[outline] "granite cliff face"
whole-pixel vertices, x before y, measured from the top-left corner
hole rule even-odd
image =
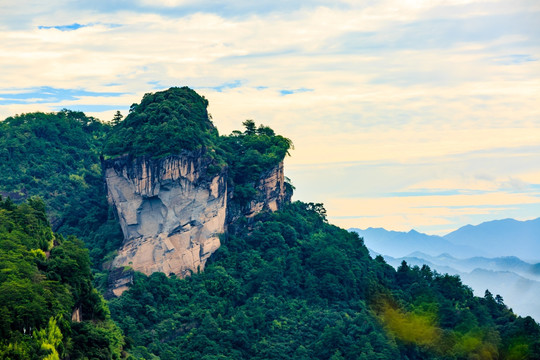
[[[173,273],[181,277],[188,275],[192,271],[203,270],[207,259],[220,245],[219,234],[224,233],[228,225],[241,216],[252,217],[264,210],[276,211],[288,200],[285,189],[283,162],[263,173],[255,185],[256,196],[245,206],[228,206],[228,201],[234,202],[234,192],[227,189],[227,169],[223,168],[218,174],[209,174],[208,170],[211,160],[201,152],[185,152],[180,155],[170,156],[160,159],[145,157],[134,158],[127,156],[105,161],[104,170],[109,202],[115,207],[124,235],[124,242],[112,264],[113,269],[128,266],[134,270],[149,274],[156,272]]]
[[[286,193],[283,161],[279,164],[262,173],[258,181],[254,185],[256,193],[253,199],[244,206],[239,206],[231,201],[231,206],[228,207],[227,218],[227,223],[230,224],[240,217],[244,216],[249,219],[262,211],[277,211],[282,205],[290,200],[290,195]],[[229,199],[234,201],[234,188],[229,194]]]
[[[181,155],[156,160],[148,157],[131,158],[126,156],[106,161],[104,165],[109,202],[115,207],[124,235],[124,243],[113,263],[113,267],[130,266],[135,270],[148,274],[159,271],[168,274],[172,273],[182,276],[198,269],[203,269],[207,258],[220,246],[218,234],[225,232],[225,224],[227,200],[227,187],[225,170],[213,176],[207,173],[209,159],[199,152],[186,152]]]

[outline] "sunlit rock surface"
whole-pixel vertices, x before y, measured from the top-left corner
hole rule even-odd
[[[109,202],[115,207],[125,238],[124,243],[113,263],[113,267],[130,266],[135,270],[148,274],[158,271],[168,274],[173,273],[183,277],[191,271],[202,270],[208,257],[220,246],[219,235],[225,231],[227,196],[226,176],[224,171],[214,175],[207,174],[208,159],[197,152],[187,152],[179,156],[171,156],[156,160],[146,157],[135,158],[123,157],[105,162],[105,173]]]
[[[204,269],[206,261],[220,246],[219,235],[225,232],[230,224],[240,217],[244,216],[249,219],[262,211],[277,211],[284,202],[291,201],[285,190],[283,162],[263,173],[254,185],[256,193],[253,199],[243,206],[228,206],[228,202],[234,199],[234,191],[227,192],[227,169],[223,168],[216,174],[209,174],[208,171],[211,160],[201,152],[186,152],[182,154],[158,159],[147,157],[134,158],[129,156],[104,161],[104,170],[109,202],[115,208],[124,236],[124,242],[112,264],[112,269],[127,267],[148,275],[154,272],[162,272],[168,275],[172,273],[180,277],[185,277],[191,273]],[[129,287],[124,281],[111,284],[111,289],[114,296],[118,296]]]

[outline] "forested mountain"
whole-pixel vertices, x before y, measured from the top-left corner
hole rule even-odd
[[[9,117],[0,123],[0,193],[15,200],[37,195],[45,201],[49,218],[52,224],[53,230],[65,235],[76,235],[88,245],[91,259],[94,265],[99,265],[107,254],[115,250],[123,242],[120,228],[108,206],[104,187],[100,157],[106,136],[110,132],[111,126],[81,112],[63,110],[57,113],[32,113]]]
[[[82,359],[92,358],[101,359],[120,359],[124,341],[121,331],[111,319],[108,307],[103,298],[92,285],[92,277],[88,252],[81,241],[72,236],[66,238],[52,232],[46,217],[44,203],[39,199],[31,198],[26,202],[16,206],[10,199],[4,200],[0,200],[0,359],[57,359],[61,358]]]
[[[532,272],[535,266],[524,262],[516,258],[496,258],[492,259],[484,258],[456,259],[446,254],[434,257],[417,252],[405,257],[395,258],[388,256],[384,256],[385,260],[397,269],[404,260],[411,265],[421,266],[426,265],[440,273],[446,273],[460,276],[463,282],[472,288],[475,294],[482,296],[487,289],[503,298],[506,305],[511,308],[514,312],[523,316],[530,316],[536,319],[540,319],[540,308],[538,302],[540,295],[540,282],[537,274]]]
[[[500,299],[488,292],[479,298],[455,276],[437,274],[428,267],[410,266],[403,262],[396,271],[380,257],[371,259],[361,237],[327,223],[323,204],[295,202],[280,205],[276,212],[260,210],[256,215],[231,217],[227,232],[221,235],[221,247],[209,258],[204,271],[195,271],[185,279],[157,272],[149,276],[136,272],[131,288],[109,302],[111,316],[124,334],[126,353],[121,353],[124,339],[109,318],[104,301],[92,287],[89,258],[81,243],[69,234],[77,235],[84,241],[101,281],[108,274],[99,265],[109,261],[122,242],[119,226],[106,201],[100,159],[121,156],[160,158],[185,151],[199,151],[210,159],[207,171],[226,172],[232,202],[240,209],[248,207],[259,191],[256,185],[261,173],[278,164],[292,147],[291,141],[252,121],[244,121],[244,130],[220,137],[206,112],[207,100],[187,88],[173,88],[164,92],[145,95],[141,104],[134,104],[125,120],[118,118],[113,127],[79,113],[67,111],[50,114],[35,113],[15,116],[0,123],[0,156],[3,173],[0,183],[1,192],[18,199],[39,194],[50,208],[49,215],[62,235],[53,233],[46,222],[43,203],[33,197],[18,206],[11,200],[2,201],[0,213],[0,270],[3,301],[0,345],[5,358],[112,358],[126,356],[135,359],[528,359],[540,359],[540,327],[532,318],[515,316]],[[81,323],[71,319],[74,309],[83,314]],[[168,143],[168,135],[181,143]]]
[[[139,274],[132,289],[110,303],[112,315],[124,330],[128,341],[134,344],[133,354],[145,358],[176,359],[455,359],[538,358],[540,329],[532,318],[518,318],[508,310],[501,300],[488,293],[483,298],[473,297],[471,289],[462,284],[459,277],[434,273],[427,267],[411,267],[404,263],[396,271],[380,257],[371,260],[362,240],[357,235],[327,224],[322,205],[294,202],[278,213],[258,215],[252,227],[244,227],[235,234],[228,234],[204,272],[182,280],[156,273],[148,277]]]
[[[537,258],[533,247],[525,246],[540,238],[540,228],[536,228],[539,220],[519,221],[508,219],[488,222],[475,226],[466,226],[443,237],[423,234],[413,230],[406,232],[389,231],[384,229],[349,229],[364,237],[367,246],[374,255],[382,255],[388,263],[397,268],[403,260],[412,265],[427,265],[441,273],[447,273],[460,276],[463,281],[473,289],[476,295],[483,295],[486,289],[502,296],[506,304],[517,313],[524,316],[529,315],[536,319],[540,319],[540,306],[538,302],[540,295],[540,263],[530,263],[510,254],[529,253],[528,258]],[[506,256],[493,257],[479,256],[487,253],[506,254]]]

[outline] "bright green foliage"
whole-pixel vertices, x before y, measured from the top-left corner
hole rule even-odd
[[[228,166],[228,174],[229,188],[234,191],[234,200],[238,205],[242,206],[255,197],[257,193],[254,186],[264,172],[268,171],[279,164],[289,152],[292,147],[292,141],[280,135],[276,135],[271,128],[261,125],[257,128],[253,120],[247,120],[243,122],[245,128],[245,132],[235,131],[230,135],[220,137],[220,146],[217,153],[223,158]]]
[[[356,235],[328,224],[321,205],[296,202],[275,213],[259,215],[252,226],[239,226],[237,233],[224,236],[222,247],[215,253],[204,272],[182,280],[156,273],[148,277],[137,273],[134,286],[119,298],[110,301],[111,313],[133,345],[131,352],[135,358],[188,359],[464,359],[516,358],[518,353],[532,360],[540,354],[539,327],[531,318],[518,318],[503,305],[491,300],[477,298],[457,277],[436,274],[427,267],[409,267],[405,262],[397,272],[380,258],[371,259],[361,239]]]
[[[289,152],[292,147],[292,141],[280,135],[276,135],[271,128],[261,125],[257,129],[253,120],[246,120],[243,124],[245,127],[245,132],[235,131],[230,136],[224,136],[220,138],[220,151],[229,167],[229,177],[233,184],[244,184],[258,180],[261,173],[279,164]]]
[[[42,358],[45,360],[59,360],[59,354],[57,349],[62,343],[63,336],[58,326],[57,327],[57,322],[52,316],[49,320],[47,327],[33,332],[33,336],[35,340],[40,346],[40,353],[45,356]]]
[[[155,158],[163,157],[172,154],[179,154],[185,150],[195,150],[203,148],[212,149],[214,142],[218,135],[217,130],[210,120],[207,110],[208,101],[203,97],[187,87],[179,88],[175,87],[165,91],[145,94],[140,104],[133,104],[127,117],[116,125],[108,138],[104,151],[105,155],[112,157],[127,154],[135,156],[149,155]]]
[[[69,356],[73,359],[83,358],[82,354],[77,355],[75,350],[81,348],[81,328],[86,327],[95,331],[107,328],[106,340],[92,346],[104,347],[112,356],[100,357],[104,359],[119,358],[123,343],[121,332],[111,320],[107,306],[102,297],[93,287],[88,252],[81,241],[73,237],[65,239],[60,235],[53,233],[46,218],[44,202],[37,198],[32,198],[27,202],[17,205],[9,200],[0,200],[0,359],[57,359]],[[83,319],[82,323],[71,323],[71,317],[74,309],[79,309]],[[84,342],[91,342],[94,336],[85,336]]]
[[[97,266],[106,254],[116,249],[122,241],[121,230],[108,208],[102,174],[100,159],[100,155],[105,137],[111,127],[80,112],[64,110],[57,113],[33,113],[10,117],[0,123],[0,174],[0,192],[15,198],[23,199],[28,196],[39,196],[45,200],[53,227],[57,232],[79,236],[91,249],[91,257]]]

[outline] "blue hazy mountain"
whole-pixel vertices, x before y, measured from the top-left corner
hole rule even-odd
[[[525,260],[529,260],[535,262],[540,262],[540,218],[526,221],[519,221],[512,219],[497,220],[483,223],[475,226],[468,225],[461,228],[444,236],[444,239],[456,245],[468,245],[482,250],[491,257],[508,256],[513,255]]]
[[[463,283],[471,287],[477,296],[483,296],[487,288],[494,295],[498,294],[502,296],[505,303],[519,315],[532,317],[538,321],[540,320],[540,284],[540,276],[531,276],[530,268],[536,266],[522,261],[516,258],[498,258],[492,259],[482,258],[456,259],[446,254],[434,257],[416,251],[408,256],[397,258],[383,255],[387,263],[396,268],[400,265],[402,261],[406,261],[410,266],[421,266],[425,264],[439,273],[447,273],[453,275],[459,275]],[[504,270],[505,263],[511,267],[515,264],[521,273]],[[370,252],[373,257],[380,254]],[[478,266],[474,267],[475,260]]]
[[[389,231],[382,228],[369,228],[365,230],[354,228],[348,230],[356,232],[363,238],[367,247],[379,253],[396,257],[404,257],[416,251],[433,256],[437,256],[445,253],[457,258],[484,257],[488,258],[513,256],[531,263],[540,263],[540,218],[524,221],[508,219],[485,222],[475,226],[467,225],[444,236],[429,235],[412,230],[408,232]],[[540,265],[537,272],[540,273]]]
[[[471,287],[477,296],[483,296],[487,288],[494,294],[500,294],[507,305],[520,315],[529,315],[540,321],[540,247],[540,218],[534,220],[524,221],[508,219],[486,222],[476,226],[468,225],[444,236],[428,235],[412,230],[408,232],[389,231],[381,228],[349,229],[360,234],[373,257],[381,254],[389,264],[397,268],[404,259],[411,266],[425,264],[440,273],[459,275],[464,283]]]
[[[443,265],[450,269],[454,269],[461,272],[470,272],[479,268],[494,271],[509,271],[529,279],[540,281],[540,263],[532,264],[522,260],[514,256],[498,257],[494,258],[480,257],[474,257],[463,259],[459,259],[445,253],[435,257],[418,251],[410,254],[405,258],[413,258],[422,259],[434,264]]]
[[[480,249],[467,245],[457,245],[450,241],[442,237],[434,235],[429,235],[412,230],[408,232],[389,231],[382,228],[369,228],[364,230],[355,228],[351,228],[349,231],[357,232],[363,238],[365,243],[368,248],[378,253],[395,257],[402,257],[416,251],[420,251],[431,256],[436,256],[443,253],[447,253],[459,258],[464,258],[474,256],[482,256],[487,254]]]

